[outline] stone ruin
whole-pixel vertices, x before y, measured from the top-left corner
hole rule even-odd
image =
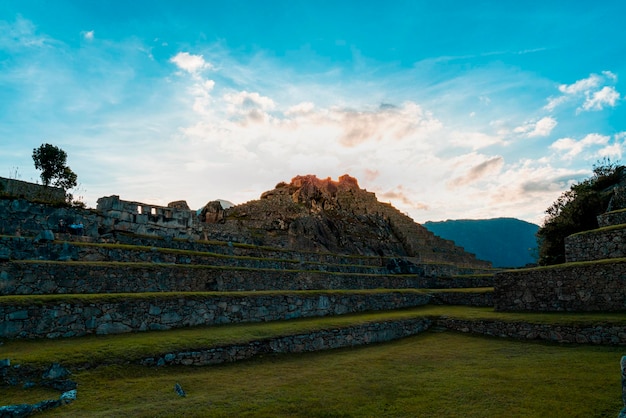
[[[176,236],[181,235],[193,238],[200,238],[202,229],[195,212],[191,210],[184,200],[169,203],[167,207],[154,205],[133,201],[122,200],[116,195],[112,196],[99,198],[97,202],[97,209],[104,217],[102,226],[105,230],[131,232],[135,234],[142,235]]]
[[[345,174],[336,181],[308,175],[295,177],[290,183],[279,183],[275,189],[263,193],[259,199],[231,207],[223,201],[211,201],[198,211],[191,210],[186,202],[181,200],[162,206],[120,199],[118,195],[98,198],[96,210],[64,207],[33,209],[20,200],[0,199],[0,210],[6,205],[5,215],[0,221],[0,234],[37,235],[43,230],[58,233],[70,232],[84,240],[115,240],[115,234],[123,233],[169,239],[214,240],[303,251],[406,258],[411,263],[445,263],[472,268],[488,269],[492,264],[480,260],[452,242],[438,237],[389,204],[379,202],[374,194],[360,188],[356,179]],[[22,213],[31,209],[36,211],[25,218]],[[42,235],[42,240],[48,240],[49,234]]]

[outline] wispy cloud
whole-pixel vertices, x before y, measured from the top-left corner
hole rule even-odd
[[[619,99],[621,95],[611,86],[604,86],[601,90],[593,92],[586,97],[585,101],[582,106],[582,110],[601,110],[605,107],[614,107]]]
[[[532,122],[527,122],[521,126],[514,129],[514,132],[518,133],[530,138],[535,137],[544,137],[549,136],[553,129],[556,127],[557,123],[556,119],[549,117],[544,117],[539,120]]]
[[[29,20],[25,19],[18,15],[14,22],[0,21],[0,44],[0,48],[9,51],[13,51],[28,48],[38,48],[55,43],[52,38],[44,34],[39,33],[36,26]]]
[[[562,158],[567,159],[571,159],[582,153],[585,150],[595,146],[605,146],[609,141],[610,137],[595,133],[586,135],[583,139],[577,141],[577,140],[570,138],[563,138],[559,139],[550,145],[550,148],[559,152],[562,153]]]
[[[464,186],[479,180],[484,177],[499,172],[502,168],[504,164],[504,159],[500,156],[496,156],[480,163],[472,167],[463,175],[453,179],[448,182],[448,187],[453,189]]]

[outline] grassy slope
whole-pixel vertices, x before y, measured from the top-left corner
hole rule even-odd
[[[14,363],[37,364],[58,361],[69,367],[85,363],[115,363],[76,372],[73,378],[79,383],[79,399],[71,404],[45,414],[52,416],[268,416],[318,417],[329,416],[482,416],[571,417],[615,416],[622,406],[618,364],[624,348],[532,343],[472,336],[453,333],[428,333],[387,344],[310,354],[271,356],[241,363],[209,367],[177,367],[151,368],[118,363],[158,352],[246,341],[314,329],[339,327],[367,321],[441,315],[458,318],[569,324],[626,323],[626,314],[549,314],[495,313],[492,309],[448,306],[427,306],[419,309],[278,322],[183,329],[169,331],[54,340],[10,341],[0,347],[0,358],[11,357]],[[0,391],[0,404],[39,401],[59,394],[13,388]],[[172,388],[177,381],[188,393],[187,398],[179,398]]]
[[[35,365],[46,365],[52,362],[59,362],[69,367],[86,364],[121,363],[170,352],[247,342],[284,335],[299,334],[321,329],[331,329],[369,322],[410,318],[446,316],[452,318],[475,320],[496,320],[514,322],[545,323],[565,325],[622,324],[626,327],[626,313],[544,313],[540,314],[495,312],[490,308],[478,308],[459,306],[440,306],[429,305],[417,308],[384,312],[370,312],[347,315],[307,318],[293,320],[203,327],[183,328],[166,331],[160,331],[60,339],[16,340],[6,341],[0,350],[0,358],[10,358],[15,363],[22,363]]]
[[[257,360],[214,367],[186,368],[182,367],[152,368],[113,365],[78,373],[73,377],[79,382],[79,400],[53,411],[48,416],[157,417],[246,417],[347,417],[351,416],[424,417],[588,417],[615,416],[621,407],[619,360],[622,350],[614,347],[563,346],[478,337],[452,333],[428,333],[387,344],[298,355],[269,356]],[[179,398],[172,388],[178,382],[187,392],[187,398]]]

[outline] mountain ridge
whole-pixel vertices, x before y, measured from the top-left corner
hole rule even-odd
[[[461,219],[441,221],[426,221],[423,226],[441,238],[452,240],[467,251],[476,254],[477,258],[491,261],[495,267],[519,267],[536,263],[536,251],[537,245],[536,236],[539,226],[535,224],[515,218],[505,217],[486,219]]]

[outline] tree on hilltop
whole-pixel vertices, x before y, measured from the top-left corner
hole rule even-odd
[[[33,149],[32,156],[36,169],[41,170],[40,176],[44,186],[54,186],[59,187],[66,191],[77,185],[77,176],[67,165],[67,155],[65,151],[55,146],[46,143],[37,148]]]
[[[572,185],[569,190],[565,191],[546,211],[547,217],[543,225],[537,233],[540,265],[551,265],[565,262],[565,238],[569,235],[584,231],[598,228],[597,216],[606,211],[613,196],[615,187],[620,184],[623,174],[626,174],[626,167],[616,164],[607,159],[594,166],[591,178]]]

